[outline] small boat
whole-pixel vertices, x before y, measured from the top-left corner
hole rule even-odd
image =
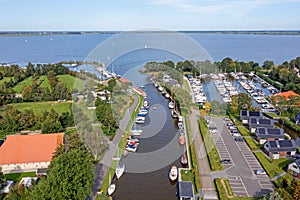
[[[139,139],[135,138],[136,137],[129,136],[127,140],[127,142],[139,142]]]
[[[116,188],[116,186],[113,182],[108,188],[108,195],[111,196],[114,192]]]
[[[170,96],[167,92],[165,95],[166,98],[170,98]]]
[[[154,85],[157,89],[158,85],[158,84],[154,83]]]
[[[142,124],[140,123],[145,123],[145,117],[138,116],[135,121],[137,123]]]
[[[184,135],[185,133],[183,128],[182,128],[178,130],[178,132],[180,135]]]
[[[171,110],[171,114],[173,118],[178,118],[178,115],[176,110]]]
[[[158,87],[158,89],[161,93],[163,90],[163,88],[162,87]]]
[[[186,152],[185,151],[181,157],[181,161],[180,162],[184,165],[186,165],[188,161],[187,160]]]
[[[128,150],[125,149],[123,152],[123,156],[126,157],[128,154],[129,153]]]
[[[176,166],[172,166],[170,170],[169,175],[170,180],[174,181],[175,180],[176,180],[178,175],[178,171]]]
[[[132,129],[130,132],[132,136],[140,136],[142,134],[143,130],[139,129],[141,130],[137,129]]]
[[[175,105],[176,104],[172,101],[170,102],[169,102],[168,106],[170,109],[174,109]]]
[[[149,105],[148,106],[148,101],[144,101],[143,105],[144,107],[148,107]]]
[[[125,165],[123,163],[119,163],[115,171],[117,179],[119,179],[123,174],[125,170]]]
[[[137,146],[133,145],[127,145],[125,149],[130,152],[136,152],[137,150]]]
[[[179,141],[180,145],[184,145],[185,141],[185,136],[181,135],[179,137]]]

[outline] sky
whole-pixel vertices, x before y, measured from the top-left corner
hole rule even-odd
[[[300,0],[0,0],[0,31],[107,31],[151,29],[154,28],[170,30],[300,30]]]

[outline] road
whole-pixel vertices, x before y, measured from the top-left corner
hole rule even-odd
[[[132,114],[136,108],[139,102],[139,98],[135,95],[133,95],[134,99],[134,101],[131,106],[127,110],[122,120],[120,120],[119,124],[119,128],[116,133],[114,139],[109,143],[109,147],[105,154],[103,158],[100,162],[96,164],[95,169],[96,167],[96,177],[94,181],[94,183],[92,187],[92,195],[91,195],[86,199],[90,200],[94,200],[97,194],[97,193],[100,189],[104,179],[108,171],[110,166],[113,159],[113,157],[118,149],[118,145],[120,141],[122,138],[123,134],[126,129],[129,122]]]

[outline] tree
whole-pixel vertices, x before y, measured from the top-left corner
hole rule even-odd
[[[267,61],[269,60],[265,61],[264,62],[262,68],[267,69],[265,70],[269,70],[274,66],[274,62],[272,61]]]
[[[248,94],[244,93],[239,93],[238,96],[238,110],[250,110],[252,106],[251,98]]]
[[[6,186],[6,180],[2,171],[2,169],[0,166],[0,190]],[[1,200],[1,196],[0,194],[0,198]]]
[[[238,114],[239,112],[238,96],[239,95],[233,95],[231,99],[230,109],[230,113],[231,112],[234,114]]]
[[[293,197],[295,200],[299,200],[300,198],[300,182],[294,179],[293,179],[291,183],[291,189],[293,193]]]
[[[59,119],[59,115],[58,114],[55,110],[51,109],[51,110],[48,114],[45,120],[42,122],[41,127],[41,132],[44,133],[53,133],[62,132],[63,130],[63,128]]]
[[[33,101],[35,98],[35,94],[33,93],[32,86],[30,85],[26,86],[24,86],[22,90],[22,94],[24,102],[25,101]]]

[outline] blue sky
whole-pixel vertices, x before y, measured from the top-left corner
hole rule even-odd
[[[279,30],[300,30],[300,0],[84,0],[0,0],[0,31],[29,30],[98,30],[102,31],[107,30],[133,30],[147,28],[156,28],[174,30]]]

